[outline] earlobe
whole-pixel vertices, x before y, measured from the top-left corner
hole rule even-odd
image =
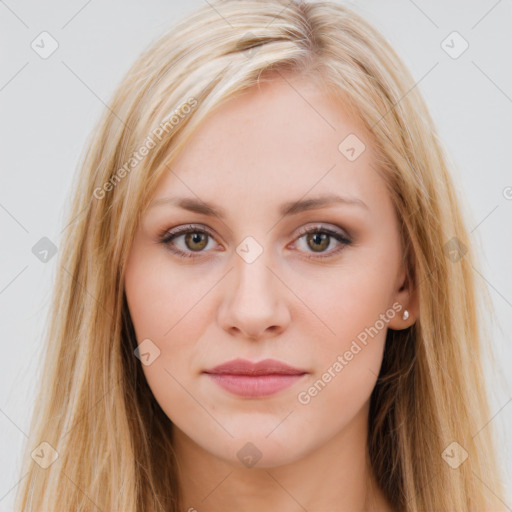
[[[395,301],[393,307],[396,312],[395,316],[388,322],[388,327],[395,330],[400,330],[405,329],[409,327],[415,323],[417,316],[412,314],[409,304],[406,308],[401,301]]]
[[[419,312],[418,307],[418,299],[416,290],[414,290],[405,276],[404,279],[396,292],[393,307],[397,314],[392,318],[388,324],[388,327],[395,330],[399,330],[406,329],[415,323],[418,317]]]

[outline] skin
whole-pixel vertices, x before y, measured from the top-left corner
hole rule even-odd
[[[398,222],[390,197],[375,167],[370,134],[336,102],[303,77],[278,75],[274,80],[229,101],[205,121],[160,181],[150,207],[145,211],[131,247],[125,274],[125,291],[138,342],[148,338],[161,353],[143,370],[155,398],[171,420],[183,494],[183,510],[215,512],[229,510],[332,511],[393,510],[376,484],[365,457],[369,401],[381,365],[387,328],[404,329],[416,321],[418,304],[404,280]],[[272,357],[308,372],[301,380],[271,396],[255,398],[238,397],[222,389],[202,371],[238,357],[256,361]],[[308,390],[367,327],[374,326],[383,313],[389,320],[345,366],[307,403],[300,403],[297,394]],[[327,192],[360,199],[367,205],[337,204],[282,217],[278,206],[287,201],[310,198]],[[174,246],[194,256],[181,259],[159,240],[161,232],[192,223],[212,231],[203,242],[177,235]],[[216,204],[227,212],[224,220],[158,201],[171,196],[189,197]],[[350,235],[353,243],[343,246],[332,236],[323,244],[297,230],[318,225]],[[337,147],[352,132],[367,146],[355,161],[349,161]],[[264,251],[250,264],[235,251],[247,236],[253,237]],[[236,454],[250,441],[262,458],[250,468]],[[403,321],[401,312],[389,318],[395,302],[408,309],[410,317]]]

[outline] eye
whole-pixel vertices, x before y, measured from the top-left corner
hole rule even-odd
[[[351,244],[352,240],[342,232],[320,225],[307,227],[300,230],[298,241],[304,240],[306,248],[306,252],[311,252],[314,254],[305,257],[312,259],[323,259],[332,257],[338,254],[346,246]],[[333,241],[339,245],[336,249],[326,252],[327,248],[332,245]]]
[[[191,258],[200,257],[208,247],[209,241],[214,238],[212,233],[206,228],[193,225],[186,225],[170,230],[166,230],[159,236],[159,241],[167,247],[173,253],[182,258]],[[344,232],[335,230],[322,225],[317,225],[303,228],[299,231],[297,241],[304,239],[306,251],[314,254],[306,257],[313,259],[323,259],[335,256],[346,246],[351,244],[352,240]],[[338,244],[337,248],[328,252],[326,251],[332,244],[333,240]],[[181,244],[176,243],[181,239]]]
[[[208,245],[208,238],[212,239],[213,235],[208,230],[192,225],[187,225],[168,231],[166,230],[160,237],[160,242],[167,246],[171,251],[180,257],[189,258],[198,257],[193,253],[202,253]],[[181,249],[176,242],[183,237]]]

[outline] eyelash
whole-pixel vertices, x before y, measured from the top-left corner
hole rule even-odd
[[[213,234],[207,229],[193,225],[187,225],[170,231],[165,229],[160,235],[159,238],[160,243],[164,244],[171,252],[184,259],[201,257],[201,250],[196,253],[183,251],[170,244],[177,237],[191,233],[196,233],[205,234],[214,239]],[[333,257],[339,253],[344,247],[352,244],[352,240],[341,233],[319,224],[318,226],[304,228],[300,230],[296,239],[297,240],[308,234],[319,234],[323,233],[328,235],[338,241],[341,245],[338,249],[332,250],[326,254],[322,253],[318,253],[313,256],[306,256],[307,259],[321,260]]]

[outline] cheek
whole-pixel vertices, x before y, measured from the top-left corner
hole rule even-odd
[[[305,298],[304,302],[312,313],[306,315],[297,315],[297,321],[302,324],[301,329],[305,332],[312,329],[307,325],[316,322],[314,315],[323,323],[319,326],[320,340],[317,347],[322,354],[325,363],[325,357],[332,357],[349,349],[353,340],[359,340],[362,344],[369,339],[373,341],[372,345],[383,344],[387,323],[380,320],[382,315],[389,315],[391,288],[389,277],[390,272],[368,271],[368,266],[360,261],[356,264],[346,266],[332,273],[328,279],[304,279],[301,283],[297,295]],[[366,347],[371,347],[369,341]],[[376,327],[377,333],[372,327]]]
[[[314,351],[315,367],[319,371],[297,392],[297,402],[305,415],[317,418],[319,424],[330,425],[335,429],[341,428],[349,422],[368,401],[376,383],[382,361],[388,322],[394,315],[394,310],[390,309],[387,300],[389,293],[386,280],[377,283],[374,274],[370,275],[363,265],[348,272],[340,272],[336,286],[332,286],[327,293],[309,293],[310,305],[330,329],[323,329],[325,334],[319,339]],[[307,325],[303,323],[301,329],[308,330]]]
[[[398,253],[385,253],[384,249],[380,251],[374,247],[359,251],[356,258],[346,258],[343,265],[331,273],[330,279],[322,277],[314,281],[303,279],[299,296],[307,297],[307,306],[318,315],[323,324],[319,328],[323,334],[317,338],[314,352],[315,366],[319,372],[300,390],[304,393],[296,398],[301,405],[311,405],[313,414],[324,415],[333,408],[343,413],[339,421],[352,417],[368,399],[375,385],[381,366],[387,330],[389,322],[396,314],[390,302],[393,289],[392,277],[398,263]],[[305,332],[311,332],[312,315],[301,318],[299,329]]]
[[[388,323],[393,317],[395,312],[392,308],[395,281],[400,261],[399,241],[395,238],[390,244],[389,239],[393,238],[392,234],[384,235],[375,236],[373,242],[353,253],[339,273],[336,281],[332,283],[328,298],[324,302],[325,311],[339,339],[349,343],[356,338],[363,342],[367,337],[383,344]]]
[[[125,285],[127,300],[132,320],[139,342],[145,338],[155,339],[160,344],[166,339],[174,336],[175,332],[183,322],[188,322],[190,317],[197,316],[197,309],[201,304],[201,298],[205,293],[206,284],[201,276],[196,276],[193,272],[180,270],[170,265],[165,251],[151,248],[146,250],[135,249],[130,255],[127,264],[125,276]]]
[[[199,371],[197,360],[200,348],[197,343],[203,336],[206,326],[212,321],[213,309],[211,292],[219,278],[206,268],[202,269],[189,267],[183,270],[169,263],[169,256],[163,251],[136,248],[130,255],[127,263],[125,275],[125,287],[128,306],[138,343],[148,339],[157,347],[158,357],[151,365],[143,366],[149,382],[164,380],[163,386],[169,386],[170,374],[175,375],[180,382],[195,371]]]
[[[204,310],[208,303],[208,298],[205,294],[208,288],[207,284],[198,286],[197,276],[191,278],[191,273],[174,271],[160,254],[152,254],[148,251],[133,250],[127,263],[125,277],[125,290],[131,318],[139,344],[148,339],[150,340],[151,362],[141,365],[148,384],[155,398],[169,418],[181,428],[187,428],[187,422],[181,426],[181,420],[197,413],[197,404],[190,397],[186,391],[188,384],[187,380],[194,371],[197,358],[195,340],[200,339],[202,330],[201,319],[207,319]]]

